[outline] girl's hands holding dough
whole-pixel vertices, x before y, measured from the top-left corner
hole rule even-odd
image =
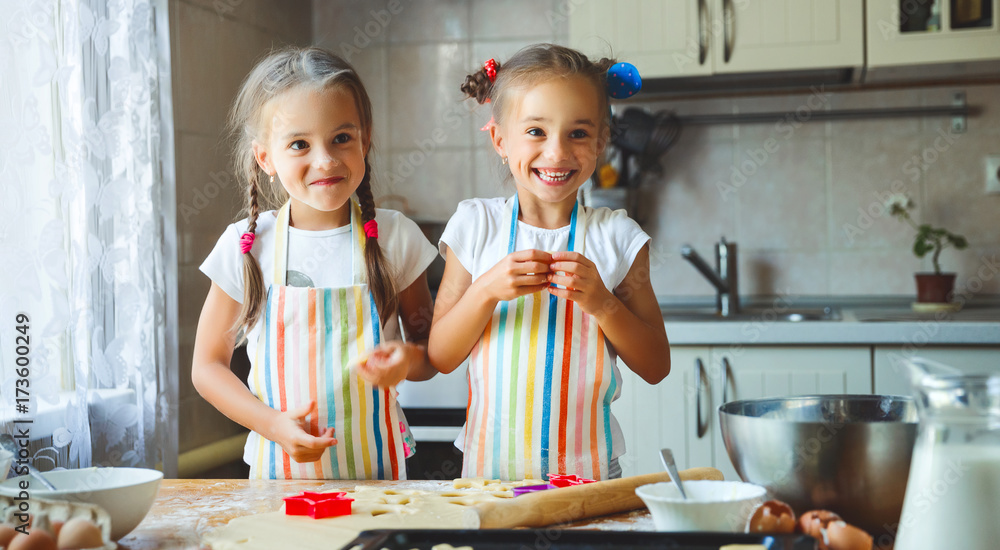
[[[374,386],[379,387],[394,387],[407,378],[411,365],[418,364],[423,359],[425,352],[422,347],[400,341],[390,341],[381,344],[366,356],[360,356],[351,363],[351,370]]]
[[[310,424],[305,418],[311,414],[319,414],[315,400],[284,412],[279,412],[272,422],[267,438],[279,444],[294,462],[305,463],[318,461],[326,449],[337,444],[337,440],[333,437],[334,431],[333,427],[320,428],[320,433],[316,434],[310,433]]]

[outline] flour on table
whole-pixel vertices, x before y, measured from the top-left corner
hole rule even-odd
[[[479,527],[478,513],[471,507],[481,502],[489,502],[513,497],[512,487],[536,482],[505,482],[477,479],[461,479],[454,482],[455,490],[433,491],[410,489],[395,489],[359,486],[345,496],[354,499],[351,515],[319,519],[302,516],[286,516],[282,507],[279,511],[237,518],[205,535],[203,543],[214,550],[243,550],[285,548],[339,548],[351,542],[361,531],[376,529],[474,529]]]

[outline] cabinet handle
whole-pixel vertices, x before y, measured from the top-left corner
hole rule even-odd
[[[702,360],[698,357],[695,362],[696,394],[696,428],[697,438],[700,439],[707,433],[708,427],[708,423],[702,423],[701,404],[702,384],[703,379],[707,384],[706,372]]]
[[[705,31],[709,24],[707,11],[706,0],[698,0],[698,14],[699,20],[698,24],[699,46],[699,65],[704,65],[707,57],[707,50],[708,46],[707,41],[707,35]]]
[[[722,358],[723,368],[723,373],[724,377],[723,382],[723,404],[729,402],[728,395],[728,390],[730,385],[731,373],[731,368],[730,363],[727,357]]]
[[[733,37],[735,28],[735,24],[734,20],[735,14],[733,9],[732,0],[723,0],[723,15],[724,19],[723,23],[724,31],[724,62],[727,63],[731,60],[734,43]]]

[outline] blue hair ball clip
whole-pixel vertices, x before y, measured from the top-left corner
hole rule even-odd
[[[617,99],[624,99],[632,96],[641,90],[642,84],[642,79],[636,67],[630,63],[624,62],[620,62],[615,64],[608,69],[606,81],[607,92],[610,97]]]

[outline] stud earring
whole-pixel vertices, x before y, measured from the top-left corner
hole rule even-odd
[[[504,156],[503,158],[502,156],[502,163],[503,165],[507,165],[508,163],[508,157]]]
[[[271,174],[270,177],[270,183],[274,183],[275,176],[273,175],[275,174]]]

